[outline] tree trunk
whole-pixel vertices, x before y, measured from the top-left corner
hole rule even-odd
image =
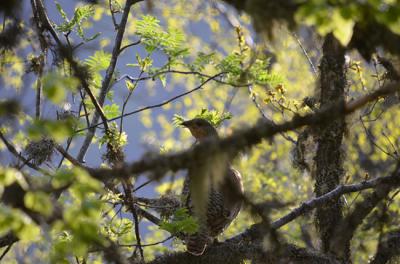
[[[339,183],[344,173],[343,164],[343,155],[341,147],[343,137],[345,130],[345,119],[336,119],[327,124],[322,125],[316,128],[316,134],[317,152],[315,158],[315,192],[316,196],[320,196],[334,189]],[[323,108],[345,99],[345,93],[346,79],[344,66],[345,60],[345,50],[333,35],[330,34],[326,36],[323,46],[323,56],[320,65],[320,107]],[[334,234],[335,225],[342,219],[342,205],[339,199],[329,202],[324,206],[316,210],[316,224],[319,231],[322,244],[322,250],[325,252],[329,251],[330,242]]]

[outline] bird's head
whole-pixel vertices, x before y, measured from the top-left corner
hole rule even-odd
[[[216,130],[210,122],[205,119],[201,118],[195,118],[190,120],[182,122],[181,125],[189,129],[191,133],[197,140],[201,141],[208,138],[217,138],[218,136],[217,130]]]

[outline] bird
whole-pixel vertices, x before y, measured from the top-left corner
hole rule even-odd
[[[186,237],[185,241],[187,252],[193,255],[198,256],[202,255],[207,247],[215,241],[217,236],[223,232],[239,214],[242,206],[242,199],[244,191],[241,174],[236,170],[227,161],[222,164],[224,173],[223,177],[219,184],[215,186],[211,184],[207,188],[208,201],[206,208],[205,217],[197,217],[199,226],[196,233]],[[190,120],[182,122],[181,125],[189,129],[192,135],[196,139],[196,143],[200,143],[212,139],[218,139],[218,132],[210,122],[203,118],[195,118]],[[188,168],[188,174],[184,182],[182,193],[182,197],[186,197],[185,205],[191,215],[196,216],[192,200],[193,195],[192,191],[203,191],[197,186],[190,186],[191,179],[194,173],[201,171],[194,166]],[[204,177],[209,177],[209,175],[197,175]]]

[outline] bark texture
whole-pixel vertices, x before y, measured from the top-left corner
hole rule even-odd
[[[322,195],[336,188],[340,182],[344,173],[343,166],[343,154],[341,148],[342,141],[346,126],[344,118],[338,118],[326,123],[322,124],[316,128],[316,134],[317,152],[315,158],[315,193],[317,197]],[[323,56],[320,65],[320,108],[328,107],[345,99],[345,95],[346,79],[344,66],[345,62],[345,51],[338,41],[330,34],[326,36],[323,46]],[[316,224],[319,231],[322,244],[322,250],[325,252],[329,251],[330,243],[334,235],[335,225],[341,221],[342,217],[342,205],[339,199],[331,201],[324,206],[316,209]]]

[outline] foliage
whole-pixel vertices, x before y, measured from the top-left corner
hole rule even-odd
[[[186,170],[164,172],[156,166],[144,175],[130,175],[122,180],[118,177],[127,172],[123,166],[137,160],[142,165],[160,153],[168,155],[190,148],[193,141],[189,132],[179,126],[182,121],[198,117],[206,119],[217,128],[222,138],[267,119],[279,124],[319,109],[320,81],[310,66],[317,68],[321,57],[321,38],[332,33],[346,49],[347,102],[359,98],[399,79],[399,58],[385,50],[385,39],[370,63],[354,50],[353,38],[360,26],[376,22],[396,36],[400,36],[400,4],[396,1],[327,1],[323,0],[299,1],[281,14],[280,1],[249,1],[260,6],[243,8],[234,1],[225,0],[244,12],[239,14],[231,7],[222,8],[212,1],[163,1],[134,4],[124,28],[120,23],[126,1],[115,0],[87,6],[73,1],[46,1],[47,10],[59,10],[55,14],[47,13],[56,34],[64,45],[62,50],[43,21],[20,19],[23,37],[10,49],[3,46],[4,33],[0,36],[0,76],[2,97],[0,103],[0,239],[11,231],[20,242],[16,242],[2,260],[6,263],[20,262],[35,263],[69,263],[78,260],[82,263],[104,263],[109,260],[104,252],[111,248],[124,257],[140,258],[138,231],[146,262],[165,252],[184,250],[183,242],[178,238],[172,243],[162,241],[171,235],[194,234],[198,229],[198,222],[185,208],[175,209],[176,204],[162,204],[158,198],[179,196]],[[297,206],[314,197],[314,178],[317,132],[306,127],[277,135],[242,152],[231,163],[242,175],[247,199],[257,205],[277,200]],[[358,112],[346,117],[347,130],[341,149],[345,155],[343,184],[362,182],[369,178],[389,175],[399,159],[400,131],[397,124],[400,112],[398,94],[381,97],[366,105]],[[366,263],[374,253],[383,235],[399,225],[399,194],[395,190],[374,208],[354,235],[351,245],[353,263]],[[277,230],[282,239],[303,247],[320,243],[312,214],[305,214]],[[246,207],[219,239],[224,239],[238,234],[261,220]],[[109,121],[106,129],[102,119],[95,120],[96,110],[93,100],[82,86],[83,79],[88,82],[89,88]],[[346,216],[362,198],[361,191],[345,195],[349,205],[342,212]],[[268,208],[268,217],[273,221],[292,211],[291,205],[277,210]],[[161,219],[160,227],[149,223],[139,209],[148,211]],[[95,179],[89,172],[101,168],[111,168],[112,172]],[[6,28],[13,23],[13,15],[5,15],[1,24]],[[275,37],[265,40],[259,33],[260,25]],[[273,24],[282,21],[299,25],[299,30]],[[89,149],[85,157],[77,158],[89,137]],[[391,63],[393,72],[382,60],[383,56]],[[71,51],[72,62],[61,50]],[[159,180],[146,185],[146,177]],[[263,8],[273,2],[276,9]],[[122,28],[125,36],[116,41],[119,36]],[[266,19],[263,12],[273,12]],[[64,156],[60,149],[68,153],[71,157]],[[172,214],[161,213],[174,210]]]
[[[82,23],[86,20],[90,19],[94,14],[94,10],[93,6],[89,5],[81,6],[76,8],[73,15],[72,19],[68,19],[67,15],[60,4],[56,1],[56,7],[64,21],[62,24],[56,25],[56,29],[64,34],[68,34],[75,29],[78,36],[87,42],[92,40],[98,37],[101,33],[97,33],[91,37],[87,38],[83,31]]]
[[[171,220],[172,221],[165,221],[161,223],[160,228],[165,230],[172,234],[176,235],[181,233],[188,234],[194,234],[198,229],[198,225],[197,221],[192,217],[194,216],[190,216],[187,209],[186,208],[182,208],[177,210],[176,210]]]
[[[217,127],[221,125],[223,121],[233,118],[231,113],[220,113],[216,110],[212,110],[210,111],[204,108],[200,111],[201,112],[197,114],[192,118],[202,118],[208,120],[213,126]],[[179,126],[184,120],[185,122],[185,118],[177,114],[174,114],[173,121],[173,123],[177,126]]]

